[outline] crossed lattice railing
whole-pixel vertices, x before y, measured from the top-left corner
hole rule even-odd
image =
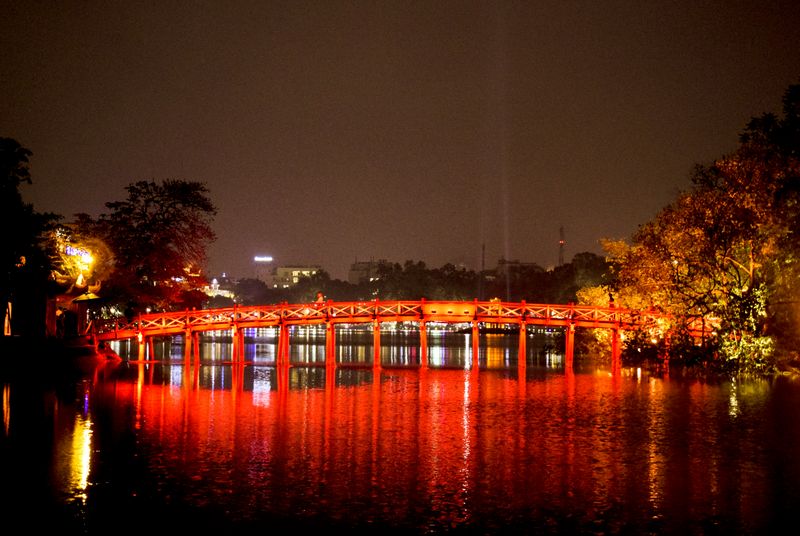
[[[539,304],[472,301],[373,301],[261,305],[145,314],[131,318],[100,319],[93,322],[94,333],[98,338],[108,340],[144,335],[162,335],[195,331],[225,330],[234,327],[260,327],[330,323],[353,323],[403,321],[447,322],[472,322],[591,327],[628,329],[639,326],[653,326],[669,322],[669,317],[655,310],[640,311],[615,307],[566,304]],[[699,317],[691,319],[690,329],[701,334],[710,332],[717,326],[715,321]]]

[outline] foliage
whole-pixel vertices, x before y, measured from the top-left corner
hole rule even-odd
[[[607,241],[604,245],[615,267],[616,280],[615,291],[628,306],[643,308],[647,304],[671,314],[675,320],[665,331],[678,334],[686,331],[684,319],[693,315],[719,318],[719,348],[707,347],[707,356],[713,356],[717,349],[730,370],[764,370],[772,359],[776,339],[797,338],[798,326],[779,304],[795,302],[798,292],[798,257],[800,241],[797,231],[800,220],[800,163],[798,159],[800,123],[797,112],[800,107],[800,86],[792,86],[785,94],[783,119],[770,114],[751,120],[742,136],[739,149],[707,166],[697,166],[692,179],[693,185],[634,234],[630,245],[617,241]]]
[[[2,272],[0,283],[0,300],[2,304],[0,324],[5,324],[6,304],[12,302],[14,309],[14,321],[12,328],[15,333],[41,335],[44,331],[44,311],[45,295],[50,267],[48,235],[60,216],[48,213],[37,213],[31,204],[25,203],[19,190],[23,184],[30,184],[29,159],[33,152],[20,145],[18,141],[8,138],[0,138],[0,226],[4,229],[2,254],[0,252],[0,268]]]
[[[255,305],[273,303],[277,303],[281,301],[263,281],[253,278],[245,278],[238,281],[232,289],[236,297],[236,301],[243,305]],[[208,303],[207,307],[213,307],[213,303]]]
[[[772,337],[760,336],[746,334],[739,339],[730,338],[723,340],[720,347],[720,353],[724,358],[723,368],[735,371],[745,369],[749,372],[759,373],[771,371],[773,367],[772,362],[774,350],[774,341]]]
[[[63,296],[74,296],[87,291],[95,293],[99,292],[102,282],[114,271],[114,255],[103,241],[95,237],[82,236],[75,231],[75,226],[59,224],[50,235],[50,242],[52,246],[49,251],[53,294]]]
[[[151,181],[139,181],[126,186],[127,196],[125,200],[105,203],[110,211],[95,219],[85,214],[79,214],[74,226],[80,235],[102,240],[113,254],[114,269],[104,286],[104,295],[110,302],[122,306],[128,304],[141,311],[147,308],[158,310],[182,309],[201,306],[205,296],[195,291],[205,285],[202,270],[206,260],[206,248],[215,237],[210,222],[217,211],[208,196],[208,190],[202,183],[171,179],[158,183]]]
[[[0,182],[0,189],[2,189],[2,198],[6,200],[13,197],[16,203],[22,203],[22,198],[19,192],[19,186],[24,183],[31,184],[32,182],[29,169],[29,157],[33,154],[30,150],[20,145],[18,141],[10,138],[0,138]]]
[[[371,284],[371,295],[378,299],[385,300],[396,300],[409,299],[416,300],[423,298],[430,300],[461,300],[474,299],[477,277],[475,273],[462,268],[457,268],[451,264],[447,264],[437,269],[428,269],[424,262],[407,260],[402,266],[397,263],[388,263],[380,266],[378,270],[378,279]]]
[[[287,289],[271,289],[264,282],[254,279],[242,279],[236,284],[234,291],[238,303],[249,305],[286,302],[293,303],[313,302],[317,292],[322,292],[326,299],[339,301],[398,300],[472,300],[477,298],[481,274],[471,270],[448,263],[438,268],[428,268],[424,262],[408,260],[402,263],[384,263],[379,267],[376,279],[360,284],[354,284],[331,278],[327,272],[320,270],[310,277],[301,278],[298,283]],[[608,266],[603,257],[590,253],[580,253],[574,257],[573,262],[548,272],[537,266],[524,266],[511,269],[503,268],[482,274],[487,284],[488,294],[493,297],[500,295],[508,296],[510,301],[565,303],[576,301],[576,293],[582,285],[597,284],[607,279]],[[511,289],[510,294],[506,294],[507,287]]]

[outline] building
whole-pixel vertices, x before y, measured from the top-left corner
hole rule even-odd
[[[499,276],[507,277],[510,276],[515,276],[532,272],[540,272],[545,270],[535,262],[521,262],[518,260],[508,260],[504,258],[499,258],[495,273]]]
[[[214,297],[219,296],[234,299],[234,293],[232,289],[221,286],[219,281],[217,278],[213,278],[211,283],[203,288],[203,292],[210,297]],[[229,284],[225,274],[222,274],[223,280],[223,284],[227,286]]]
[[[357,261],[351,264],[348,274],[348,282],[355,285],[361,284],[376,280],[379,274],[379,270],[381,266],[388,265],[388,261],[382,259],[377,261],[372,260],[368,261]]]
[[[270,276],[266,281],[268,285],[274,288],[288,288],[298,283],[302,277],[310,277],[320,271],[321,267],[317,265],[304,266],[298,265],[293,266],[279,266],[275,267]]]
[[[268,283],[271,279],[274,269],[274,265],[272,265],[273,258],[271,256],[261,255],[256,255],[253,259],[255,278]]]

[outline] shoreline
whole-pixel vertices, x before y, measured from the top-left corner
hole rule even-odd
[[[88,341],[86,337],[77,337],[66,339],[48,337],[0,336],[0,379],[20,385],[34,386],[43,389],[72,383],[86,378],[97,372],[98,368],[119,363],[123,360],[113,351],[102,351]]]
[[[91,344],[86,337],[77,337],[65,339],[50,337],[4,336],[0,338],[0,375],[12,377],[27,377],[34,373],[44,372],[46,376],[68,378],[89,373],[95,370],[98,365],[108,362],[122,361],[120,357],[110,350],[104,351]]]
[[[99,355],[95,346],[91,343],[87,337],[76,337],[67,339],[51,337],[36,337],[14,335],[0,337],[0,350],[5,356],[7,352],[23,352],[39,354],[43,352],[47,354],[54,352],[71,357],[75,357],[87,355]]]

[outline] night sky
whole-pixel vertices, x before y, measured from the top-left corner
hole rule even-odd
[[[100,214],[106,201],[125,199],[125,185],[138,180],[174,178],[205,182],[219,211],[213,223],[218,237],[210,251],[208,271],[242,277],[254,276],[252,256],[273,255],[276,264],[319,264],[334,277],[345,279],[354,260],[423,261],[432,268],[450,262],[481,268],[481,244],[485,244],[487,269],[501,257],[552,266],[558,261],[559,228],[565,229],[565,260],[582,251],[601,253],[599,238],[627,238],[689,185],[690,169],[733,150],[749,117],[779,110],[785,88],[800,81],[800,4],[795,0],[780,1],[414,2],[93,2],[35,2],[0,0],[0,136],[13,138],[32,151],[31,170],[34,185],[22,187],[23,198],[41,212]]]

